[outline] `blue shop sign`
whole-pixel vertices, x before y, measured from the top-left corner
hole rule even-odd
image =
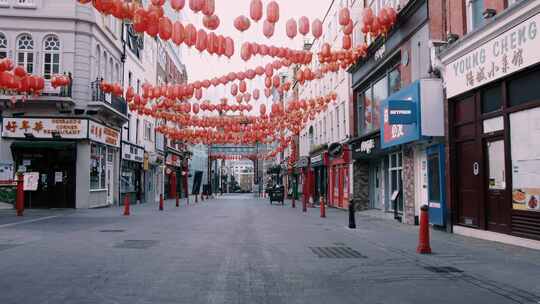
[[[417,81],[395,93],[385,100],[381,102],[380,113],[383,118],[383,126],[381,126],[381,147],[386,148],[415,141],[421,139],[420,128],[420,82]],[[392,109],[392,115],[389,113]]]

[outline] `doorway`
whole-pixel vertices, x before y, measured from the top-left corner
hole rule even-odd
[[[397,152],[389,155],[389,184],[390,204],[389,209],[392,211],[397,211],[397,213],[403,213],[403,198],[402,179],[403,169],[402,165],[403,157],[401,152]]]
[[[486,155],[486,161],[487,165],[486,172],[487,181],[486,192],[486,222],[488,230],[498,232],[505,233],[509,233],[508,217],[507,196],[505,170],[506,159],[505,158],[505,149],[504,138],[500,137],[497,137],[486,140],[484,147]]]

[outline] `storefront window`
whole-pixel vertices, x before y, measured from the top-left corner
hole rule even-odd
[[[428,156],[428,168],[429,172],[428,173],[429,179],[428,196],[429,202],[441,202],[440,181],[439,162],[440,162],[439,158],[439,154],[433,154]]]
[[[510,106],[514,106],[533,101],[537,101],[540,100],[540,90],[538,90],[538,85],[540,82],[540,72],[533,72],[535,73],[530,73],[524,76],[511,81],[508,84],[508,94]]]
[[[483,114],[487,113],[494,112],[501,109],[502,105],[502,98],[501,87],[499,86],[494,86],[496,87],[489,88],[483,91],[481,96],[482,100],[482,112]]]
[[[105,161],[106,151],[106,147],[96,144],[91,144],[90,170],[90,190],[101,190],[105,189],[105,184],[106,166]]]
[[[538,140],[540,137],[540,107],[532,109],[518,112],[510,115],[510,127],[511,157],[512,159],[513,209],[536,212],[540,212],[540,141]]]
[[[122,164],[121,176],[120,191],[122,193],[126,193],[135,192],[136,186],[136,164],[132,162],[128,161],[123,161]]]
[[[401,88],[401,76],[399,67],[395,68],[389,72],[388,76],[389,88],[389,94],[387,95],[391,95],[394,93],[398,92]]]

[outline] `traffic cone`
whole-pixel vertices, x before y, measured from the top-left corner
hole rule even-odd
[[[324,199],[322,196],[320,199],[320,216],[321,218],[325,218],[326,217],[325,210],[326,212],[325,208],[325,204]]]
[[[126,193],[124,203],[124,211],[123,215],[125,216],[129,216],[130,214],[130,208],[129,197]]]
[[[177,193],[176,198],[176,206],[178,209],[179,205],[179,196]]]
[[[429,236],[429,208],[426,204],[421,207],[420,221],[419,236],[419,243],[417,249],[417,253],[422,254],[431,254],[431,250]]]
[[[163,211],[164,209],[164,201],[163,194],[160,194],[159,209],[159,211]]]

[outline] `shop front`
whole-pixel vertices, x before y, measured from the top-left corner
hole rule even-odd
[[[145,180],[147,181],[145,184],[145,193],[147,198],[147,202],[151,203],[152,202],[154,203],[159,201],[159,195],[163,193],[163,169],[165,165],[165,161],[164,157],[161,153],[155,152],[146,153],[147,157],[145,157],[145,163],[143,163],[143,169],[145,172]]]
[[[320,203],[320,199],[323,198],[327,201],[328,179],[327,181],[328,155],[326,149],[313,153],[310,157],[310,168],[308,180],[309,180],[310,194],[311,203],[317,205]]]
[[[181,198],[183,194],[182,189],[183,181],[182,183],[183,171],[183,158],[181,153],[172,150],[168,150],[166,158],[165,177],[165,199],[175,199],[177,195]]]
[[[13,172],[33,173],[38,175],[38,188],[34,191],[28,191],[25,197],[25,208],[75,208],[77,155],[77,143],[87,138],[88,130],[88,120],[57,118],[53,119],[47,118],[4,118],[2,135],[3,139],[3,155],[8,154],[12,156]],[[5,151],[6,147],[11,151]],[[10,179],[14,179],[13,175]]]
[[[300,199],[304,195],[309,195],[309,191],[307,187],[308,183],[309,173],[309,157],[303,156],[298,159],[294,166],[295,176],[295,181],[298,193],[296,199]],[[303,198],[306,199],[308,198]]]
[[[351,152],[348,145],[339,143],[335,143],[329,146],[328,153],[329,164],[328,167],[328,205],[334,207],[347,209],[349,204],[350,183],[349,168],[351,156]]]
[[[447,185],[449,190],[453,224],[462,227],[467,227],[540,240],[540,140],[540,91],[538,87],[540,80],[540,35],[537,30],[540,23],[540,4],[535,1],[522,1],[509,9],[472,36],[466,37],[440,55],[445,68],[444,76],[447,90],[450,152],[448,159],[451,169]]]
[[[120,187],[120,192],[122,200],[121,203],[122,205],[126,196],[128,197],[130,202],[139,204],[147,202],[145,195],[145,187],[142,185],[146,184],[144,178],[143,164],[145,159],[145,155],[144,148],[127,142],[122,142],[122,159],[120,179],[121,180]]]
[[[432,224],[444,226],[444,222],[446,210],[443,187],[444,177],[444,151],[442,147],[444,132],[443,94],[442,83],[440,79],[421,79],[391,95],[381,102],[380,114],[382,118],[380,130],[380,138],[381,148],[385,153],[386,168],[385,187],[386,210],[393,211],[395,218],[409,224],[417,224],[421,205],[430,205],[430,220]]]

